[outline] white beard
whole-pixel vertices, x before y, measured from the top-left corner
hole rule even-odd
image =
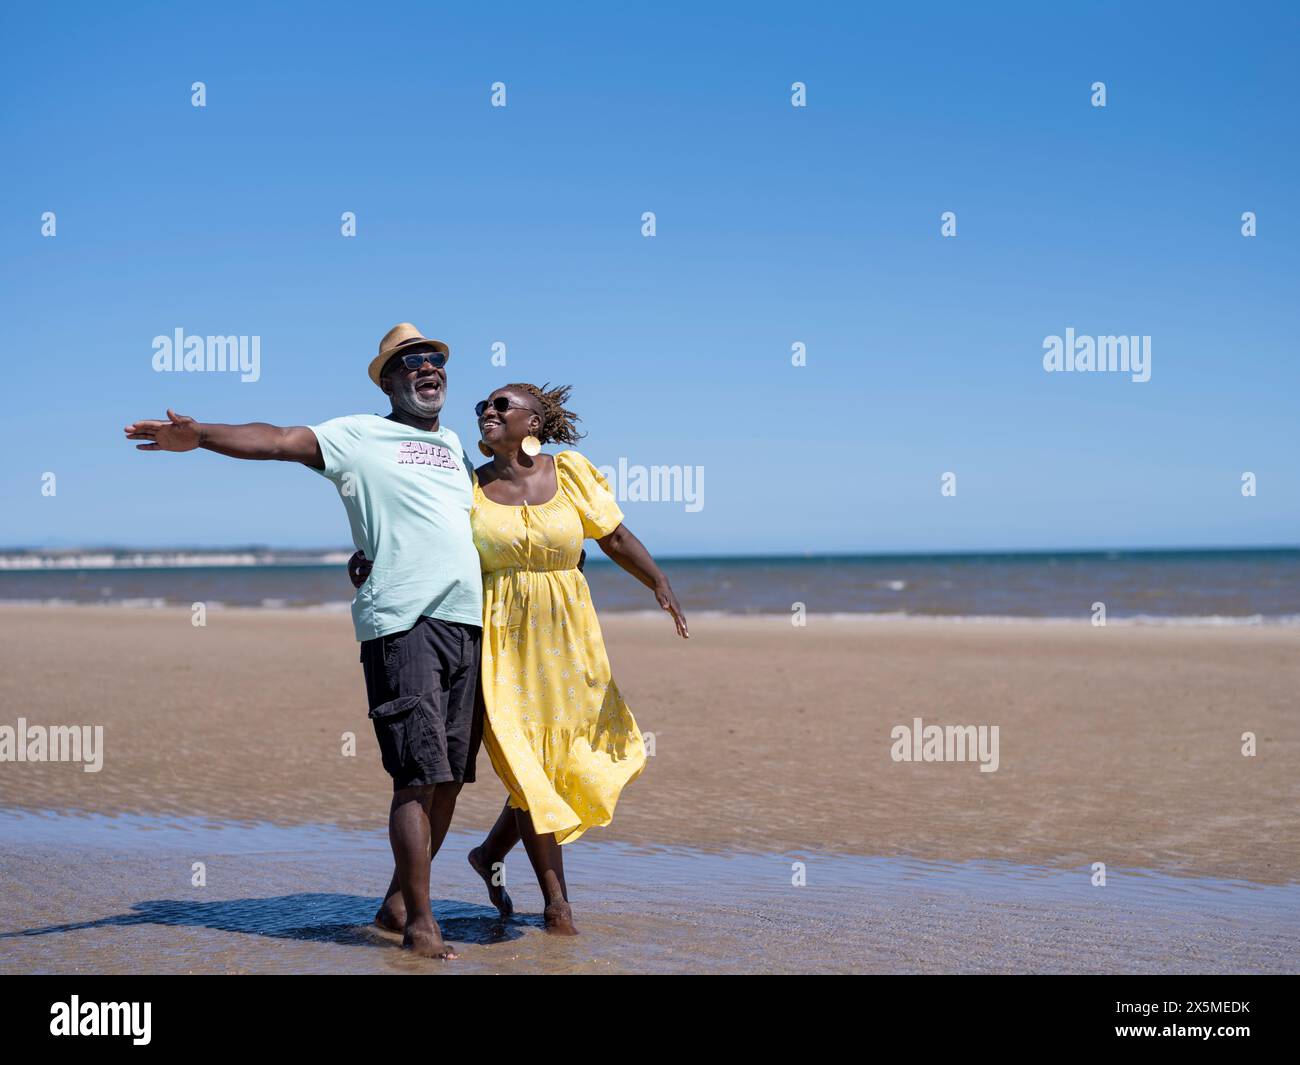
[[[416,390],[416,381],[405,379],[395,383],[395,388],[392,397],[393,403],[407,414],[423,419],[430,419],[439,414],[445,402],[445,384],[437,395],[428,399],[422,398]]]

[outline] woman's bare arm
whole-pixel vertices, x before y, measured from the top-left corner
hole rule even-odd
[[[620,524],[617,528],[597,541],[603,552],[621,567],[653,591],[660,607],[672,615],[678,634],[684,638],[689,638],[687,623],[666,576],[659,568],[646,548],[625,525]]]

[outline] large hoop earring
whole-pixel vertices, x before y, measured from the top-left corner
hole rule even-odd
[[[523,453],[531,457],[535,456],[540,453],[542,445],[537,437],[530,434],[523,439],[520,446]]]
[[[494,454],[488,445],[484,441],[480,439],[477,446],[481,454],[487,458],[492,458]]]

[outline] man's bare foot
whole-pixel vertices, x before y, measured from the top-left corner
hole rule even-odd
[[[514,914],[513,904],[503,884],[493,884],[494,872],[491,863],[487,863],[481,852],[483,847],[475,847],[468,855],[468,862],[477,874],[483,879],[488,892],[489,900],[498,911],[501,918],[507,919]]]
[[[404,903],[400,895],[396,895],[392,898],[384,901],[374,919],[374,924],[383,931],[399,935],[404,934],[406,922],[406,913]]]
[[[545,931],[550,934],[570,936],[577,935],[578,931],[572,922],[572,912],[569,903],[560,899],[551,902],[545,907],[544,912]]]
[[[459,957],[449,945],[444,942],[436,921],[431,921],[414,924],[408,924],[405,929],[402,942],[402,948],[411,950],[416,956],[446,960],[453,960]]]

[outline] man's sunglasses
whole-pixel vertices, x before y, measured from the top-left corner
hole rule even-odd
[[[526,410],[532,413],[538,413],[530,407],[511,404],[506,397],[499,396],[494,399],[479,401],[474,408],[476,417],[481,418],[489,406],[498,413],[504,415],[508,410],[515,409]]]
[[[436,369],[445,367],[447,355],[439,350],[431,352],[410,353],[400,356],[402,364],[409,370],[415,370],[421,368],[426,360]]]

